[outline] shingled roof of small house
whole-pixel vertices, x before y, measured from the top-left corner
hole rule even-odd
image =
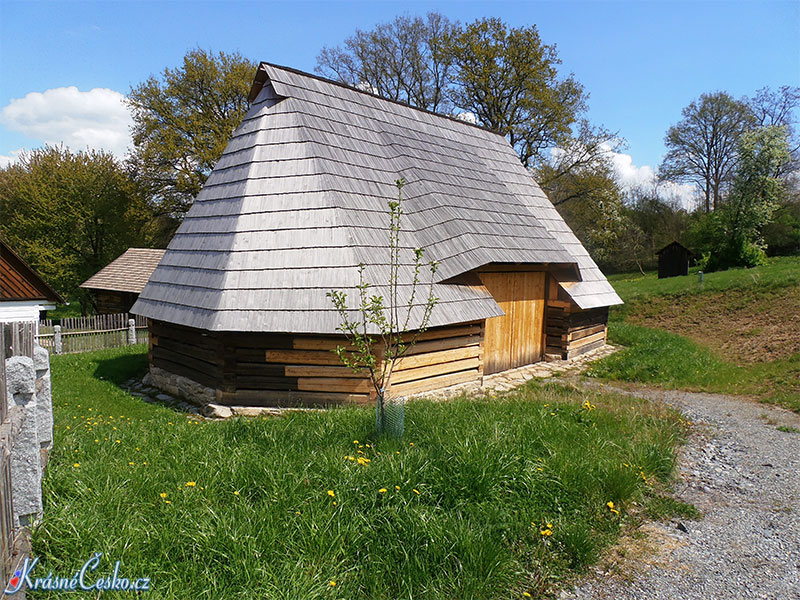
[[[108,290],[135,293],[140,293],[166,251],[162,249],[140,248],[130,248],[79,286],[88,289]]]
[[[484,287],[464,277],[469,271],[490,264],[547,264],[561,268],[560,284],[582,309],[621,303],[618,296],[502,136],[464,122],[387,100],[365,92],[285,67],[262,62],[254,82],[250,109],[183,221],[132,311],[148,317],[206,330],[335,333],[340,319],[326,293],[331,290],[344,290],[355,301],[359,264],[365,265],[365,280],[374,283],[388,282],[388,201],[397,197],[395,179],[405,179],[401,245],[407,249],[400,277],[401,296],[410,290],[412,248],[423,247],[428,258],[440,262],[432,292],[439,298],[430,326],[473,321],[504,314]],[[412,318],[411,329],[421,313],[421,306]],[[372,292],[387,293],[380,285]]]

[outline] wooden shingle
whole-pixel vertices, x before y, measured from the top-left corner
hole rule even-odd
[[[396,179],[405,178],[400,288],[401,295],[410,293],[412,248],[423,247],[428,258],[440,262],[432,292],[441,300],[434,311],[432,326],[476,321],[503,314],[498,305],[483,287],[458,283],[458,276],[489,264],[507,263],[559,265],[576,280],[559,282],[581,308],[619,303],[618,297],[503,137],[465,122],[422,111],[283,67],[262,63],[251,95],[252,105],[131,311],[151,318],[206,330],[336,334],[340,319],[326,293],[332,290],[345,290],[354,305],[357,292],[359,263],[367,266],[367,281],[385,284],[388,280],[388,202],[397,198]]]

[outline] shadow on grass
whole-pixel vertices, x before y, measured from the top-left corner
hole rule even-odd
[[[148,367],[148,356],[146,352],[143,353],[140,349],[135,349],[120,355],[107,358],[98,357],[95,361],[95,368],[92,375],[96,378],[114,383],[119,386],[126,381],[134,377],[139,378],[143,377],[147,371]]]

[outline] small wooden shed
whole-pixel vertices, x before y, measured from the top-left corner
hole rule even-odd
[[[411,289],[413,248],[425,248],[427,257],[440,262],[432,290],[439,299],[428,331],[394,372],[389,393],[401,396],[477,381],[487,374],[543,360],[546,356],[567,359],[605,344],[608,306],[622,302],[502,135],[462,121],[417,109],[293,69],[261,63],[250,94],[251,106],[131,311],[151,320],[150,370],[153,384],[195,400],[237,405],[313,405],[370,401],[373,393],[365,376],[343,366],[331,350],[345,341],[337,329],[340,319],[326,292],[344,290],[355,306],[360,264],[365,265],[365,277],[386,297],[389,265],[387,201],[397,198],[395,179],[406,179],[401,244],[404,248],[399,287],[402,297]],[[420,325],[421,305],[411,320],[411,330]]]
[[[135,248],[130,248],[79,286],[83,288],[90,290],[94,297],[97,314],[107,314],[128,313],[164,254],[165,249]]]
[[[43,311],[55,309],[56,305],[64,302],[63,298],[35,271],[18,255],[11,248],[4,240],[0,239],[0,322],[38,322]]]
[[[693,256],[692,252],[677,241],[673,241],[661,249],[657,252],[658,260],[658,278],[666,278],[678,276],[688,275],[688,270]]]

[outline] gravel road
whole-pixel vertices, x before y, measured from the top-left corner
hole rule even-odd
[[[800,415],[773,407],[727,396],[673,391],[637,390],[636,395],[672,404],[696,424],[695,432],[682,452],[677,497],[695,505],[703,514],[702,520],[647,524],[647,540],[607,570],[599,569],[572,589],[561,592],[560,600],[608,599],[667,600],[734,600],[747,599],[800,600]],[[778,426],[795,430],[781,431]]]

